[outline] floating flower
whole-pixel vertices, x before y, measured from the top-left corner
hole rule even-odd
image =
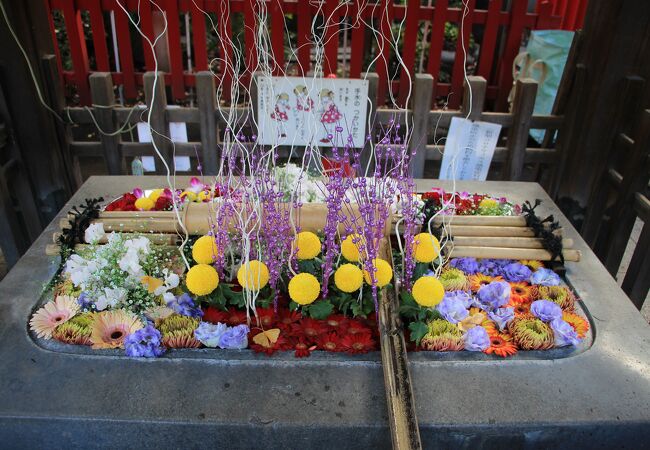
[[[216,324],[220,322],[226,322],[229,315],[227,311],[223,311],[211,306],[203,308],[203,315],[202,320],[205,322],[209,322],[213,324]]]
[[[258,260],[251,260],[239,268],[237,275],[237,280],[242,287],[248,290],[257,291],[263,288],[268,284],[270,275],[266,264]]]
[[[470,294],[464,291],[458,290],[457,291],[445,292],[444,299],[449,299],[455,301],[461,302],[466,309],[470,308],[473,302],[473,299]]]
[[[298,358],[306,357],[310,356],[312,348],[301,338],[297,338],[299,339],[294,343],[294,356]]]
[[[453,324],[456,324],[466,318],[469,314],[467,307],[463,301],[452,297],[445,295],[442,301],[436,307],[437,311],[442,315],[444,319]]]
[[[458,269],[453,268],[449,268],[442,271],[439,280],[443,286],[446,291],[450,291],[465,290],[469,286],[469,282],[464,272]]]
[[[498,281],[503,281],[503,278],[499,276],[495,277],[490,276],[479,273],[469,276],[468,280],[470,284],[470,288],[473,292],[477,292],[482,286],[487,285],[493,282]]]
[[[229,308],[227,314],[226,323],[230,326],[235,326],[241,324],[247,323],[248,317],[246,311],[238,310],[234,308]]]
[[[86,229],[84,235],[84,241],[89,244],[97,244],[105,235],[103,223],[91,223]]]
[[[181,296],[175,297],[171,300],[167,302],[167,307],[171,309],[175,312],[179,314],[184,316],[195,317],[203,317],[203,311],[197,306],[192,298],[187,293],[183,293]]]
[[[526,266],[517,262],[513,262],[504,266],[502,270],[502,274],[506,281],[513,282],[521,282],[528,281],[533,272]]]
[[[78,345],[91,345],[90,336],[92,332],[92,324],[94,320],[95,313],[85,313],[73,317],[64,323],[58,325],[52,333],[52,338],[64,343]]]
[[[511,291],[510,304],[513,306],[523,303],[529,303],[536,299],[537,293],[536,287],[531,286],[525,282],[514,282],[510,283]]]
[[[159,331],[150,324],[128,335],[124,341],[125,352],[128,357],[145,357],[149,358],[161,356],[165,350],[161,343],[161,335]]]
[[[487,350],[490,346],[490,338],[485,328],[481,326],[477,326],[468,330],[463,337],[465,345],[465,350],[472,351],[483,351]]]
[[[586,334],[590,328],[589,323],[586,319],[575,313],[574,312],[564,311],[562,315],[563,320],[571,325],[577,333],[580,339],[585,338]]]
[[[348,334],[341,339],[341,344],[342,348],[349,353],[353,354],[366,353],[375,349],[375,343],[370,334],[366,333],[359,333],[355,334]]]
[[[487,258],[481,260],[479,264],[480,266],[480,272],[486,275],[492,276],[494,277],[503,275],[503,268],[508,264],[510,260],[495,259]]]
[[[496,281],[481,287],[478,291],[477,295],[478,299],[478,303],[480,307],[487,311],[493,310],[503,306],[507,305],[510,300],[510,286],[507,282],[501,281]]]
[[[513,319],[509,326],[509,330],[513,338],[516,345],[523,350],[546,350],[552,348],[554,344],[554,339],[553,332],[549,325],[534,317],[528,316]]]
[[[309,273],[299,273],[290,280],[288,287],[289,296],[292,300],[300,305],[307,305],[312,303],[319,297],[321,285],[320,284],[315,276]]]
[[[524,265],[531,269],[534,272],[541,268],[545,267],[544,266],[542,262],[537,260],[520,260],[519,262]]]
[[[275,323],[275,312],[273,308],[256,308],[255,313],[258,324],[261,328],[265,329],[272,328]]]
[[[544,268],[540,268],[531,275],[530,280],[531,284],[547,286],[555,286],[560,285],[561,281],[559,276],[553,271],[549,269]]]
[[[36,312],[32,317],[30,321],[30,328],[38,337],[48,339],[52,337],[52,333],[58,325],[63,324],[77,314],[79,307],[74,297],[68,296],[58,296],[55,300],[47,303]]]
[[[417,262],[424,263],[431,263],[436,258],[437,258],[440,252],[440,243],[436,237],[428,233],[423,232],[414,237],[413,250],[414,256]]]
[[[549,322],[556,319],[561,319],[562,315],[562,309],[558,305],[553,302],[549,300],[538,300],[533,302],[530,309],[532,314],[538,318],[545,322]]]
[[[158,278],[153,277],[148,275],[145,275],[140,278],[140,282],[146,287],[149,293],[153,293],[159,288],[163,285],[163,280]]]
[[[215,268],[206,264],[198,264],[190,268],[186,275],[186,284],[188,289],[194,294],[198,296],[202,296],[210,294],[218,287],[219,281],[219,276]]]
[[[567,286],[539,286],[538,291],[540,298],[550,300],[555,303],[564,310],[573,311],[575,307],[575,296]]]
[[[124,341],[128,335],[144,327],[139,319],[134,315],[124,310],[113,310],[111,311],[102,311],[95,316],[92,327],[91,340],[93,349],[101,349],[124,348]]]
[[[194,332],[200,324],[199,319],[191,317],[174,314],[157,322],[156,325],[162,334],[162,342],[164,346],[171,348],[198,348],[201,344],[199,340],[194,336]]]
[[[315,233],[307,231],[298,233],[294,243],[297,248],[297,252],[296,255],[299,260],[309,260],[317,257],[321,251],[321,242],[319,238]]]
[[[454,268],[458,269],[462,271],[467,275],[472,275],[476,274],[479,270],[479,265],[478,261],[474,258],[470,257],[463,257],[461,258],[455,258],[450,261],[450,266]]]
[[[428,328],[428,332],[422,339],[420,345],[423,349],[433,351],[461,351],[464,347],[464,343],[461,331],[456,326],[445,320],[439,319],[435,319],[427,324]]]
[[[155,202],[163,195],[164,191],[164,189],[154,189],[148,196],[148,198]]]
[[[154,208],[155,204],[155,202],[149,198],[147,197],[139,197],[135,202],[135,208],[141,211],[148,211]]]
[[[485,351],[485,353],[490,354],[494,354],[503,357],[511,356],[517,353],[517,349],[516,345],[512,342],[512,338],[506,334],[496,334],[490,336],[490,345]]]
[[[321,321],[307,317],[302,319],[298,324],[295,324],[293,328],[296,334],[305,335],[307,338],[314,339],[318,336],[328,331],[327,325],[322,321]]]
[[[580,341],[577,333],[572,326],[568,323],[561,319],[556,319],[552,321],[551,320],[550,325],[553,331],[554,338],[554,342],[556,346],[560,347],[572,345],[577,345]]]
[[[340,266],[336,271],[334,275],[334,281],[337,288],[343,292],[350,293],[354,292],[360,289],[363,283],[363,273],[359,267],[353,264],[347,263]]]
[[[295,324],[302,319],[302,315],[300,311],[291,311],[288,309],[283,309],[278,312],[280,316],[277,323],[280,328],[284,330],[287,330],[291,328],[293,324]]]
[[[174,310],[166,306],[160,305],[156,305],[146,309],[144,312],[145,317],[155,322],[156,321],[168,317],[175,312]]]
[[[325,323],[334,331],[342,335],[347,329],[349,324],[349,320],[345,316],[341,314],[332,314],[325,319]]]
[[[518,317],[531,314],[530,313],[530,311],[531,303],[519,303],[514,305],[514,309],[515,317]]]
[[[393,271],[391,265],[386,261],[382,259],[377,258],[372,261],[372,266],[375,270],[375,278],[377,283],[377,287],[381,288],[385,286],[391,282],[393,275]],[[368,285],[372,285],[372,279],[368,271],[364,269],[364,279]]]
[[[243,324],[228,328],[221,336],[219,343],[219,347],[226,349],[243,349],[248,347],[248,334],[250,331],[249,327]]]
[[[472,328],[483,324],[488,319],[485,313],[479,311],[478,308],[471,308],[468,316],[457,324],[459,331],[465,332]]]
[[[205,235],[196,240],[192,247],[192,257],[197,264],[213,264],[219,254],[215,236]]]
[[[412,294],[414,299],[420,306],[427,307],[433,307],[437,305],[442,301],[445,294],[444,288],[440,281],[435,276],[422,276],[416,280],[412,287]]]
[[[514,307],[506,307],[502,308],[499,308],[493,311],[488,312],[488,318],[492,320],[498,326],[499,330],[503,331],[506,327],[509,322],[515,317],[514,311]]]
[[[360,249],[365,248],[365,242],[362,236],[355,234],[351,234],[345,238],[341,244],[341,253],[345,259],[351,262],[358,262],[360,258]]]
[[[318,337],[317,343],[318,347],[325,351],[336,352],[345,351],[338,336],[335,332],[331,332],[322,335]]]

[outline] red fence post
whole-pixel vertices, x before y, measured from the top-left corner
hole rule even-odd
[[[415,61],[419,24],[419,17],[421,6],[420,1],[407,3],[404,38],[402,50],[402,58],[405,67],[401,67],[399,90],[399,104],[406,108],[406,102],[407,96],[411,90],[411,86],[414,81],[413,77],[414,75]]]
[[[433,95],[435,95],[436,89],[435,87],[439,80],[439,76],[441,59],[441,53],[443,48],[444,38],[444,31],[448,7],[448,0],[437,0],[432,23],[430,34],[429,56],[428,63],[427,72],[433,76],[434,82]]]
[[[88,4],[92,34],[92,38],[95,54],[96,70],[99,72],[110,72],[108,51],[106,39],[106,35],[102,10],[99,2],[93,2]]]
[[[362,67],[364,59],[364,55],[363,52],[366,28],[364,24],[359,21],[352,30],[351,37],[351,44],[350,67],[349,74],[350,78],[359,78],[363,69]],[[360,0],[356,0],[355,3],[358,14],[361,15],[363,8],[363,4]]]
[[[391,36],[391,28],[394,16],[393,0],[381,0],[381,5],[378,11],[374,10],[378,15],[380,36],[379,39],[379,51],[381,55],[376,62],[377,66],[377,72],[379,77],[378,90],[378,106],[383,106],[386,101],[386,96],[388,85],[390,82],[389,65],[391,44],[389,36]]]
[[[455,109],[459,107],[462,99],[464,76],[464,69],[463,46],[465,49],[465,54],[469,55],[470,42],[473,20],[475,0],[467,0],[467,16],[464,15],[464,7],[461,7],[461,17],[458,26],[458,36],[456,44],[455,58],[452,70],[451,89],[452,94],[449,100],[449,107]],[[463,36],[461,40],[461,28]]]
[[[499,88],[496,106],[497,111],[502,111],[506,109],[508,95],[512,87],[513,78],[512,75],[512,66],[514,59],[518,53],[520,48],[523,30],[524,30],[524,21],[527,10],[527,0],[513,0],[505,49],[500,59],[499,66]]]
[[[325,0],[325,3],[323,11],[324,19],[324,28],[323,32],[324,48],[325,53],[323,70],[325,76],[337,73],[338,61],[338,47],[339,15],[337,10],[338,0]]]
[[[88,106],[91,103],[88,77],[89,73],[89,65],[85,40],[81,18],[81,11],[77,10],[73,0],[64,0],[62,8],[74,71],[74,77],[81,103]]]
[[[123,79],[124,95],[131,100],[137,97],[137,92],[133,61],[133,55],[130,37],[130,20],[125,11],[119,6],[115,6],[115,22],[116,32],[118,39],[118,50]]]
[[[208,70],[206,34],[206,18],[203,12],[203,1],[195,0],[191,0],[190,5],[193,50],[192,53],[194,56],[194,69],[196,72]]]
[[[502,0],[490,0],[488,8],[487,17],[483,37],[481,44],[478,68],[478,75],[490,81],[494,60],[493,60],[495,52],[497,37],[499,29],[499,22],[502,4]]]
[[[172,97],[176,100],[184,99],[186,97],[185,93],[184,76],[184,70],[181,45],[181,39],[179,21],[179,10],[177,0],[167,0],[165,11],[167,20],[167,39],[169,51],[170,63]]]
[[[297,29],[298,61],[301,69],[299,75],[304,76],[310,71],[311,51],[310,39],[311,31],[310,27],[312,22],[312,19],[310,11],[309,2],[299,1],[297,7]]]
[[[284,43],[285,25],[283,5],[282,0],[273,0],[271,11],[271,40],[273,52],[273,55],[276,65],[273,69],[273,73],[275,76],[279,76],[284,73],[285,68],[284,57]]]

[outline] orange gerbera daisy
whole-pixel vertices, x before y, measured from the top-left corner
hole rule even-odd
[[[530,285],[526,282],[510,282],[511,289],[510,306],[515,306],[522,303],[530,303],[535,300],[537,291],[535,287]]]
[[[544,267],[544,265],[541,261],[535,260],[520,260],[519,262],[523,265],[524,265],[530,268],[533,272],[539,269],[540,268]]]
[[[495,281],[503,281],[503,278],[500,276],[493,277],[479,273],[475,274],[468,277],[470,287],[473,292],[477,292],[481,287]]]
[[[564,311],[563,314],[563,320],[571,325],[581,339],[585,337],[587,332],[590,328],[589,322],[585,318],[573,312]]]
[[[530,311],[531,303],[517,303],[519,304],[514,305],[515,310],[514,308],[515,317],[518,317],[530,314]]]
[[[503,357],[511,356],[517,353],[517,348],[512,339],[509,335],[505,334],[498,333],[490,336],[490,347],[484,351],[488,354],[494,354]]]

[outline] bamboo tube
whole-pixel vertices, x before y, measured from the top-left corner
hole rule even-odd
[[[157,234],[139,234],[137,235],[128,233],[124,233],[124,237],[128,239],[128,238],[137,237],[143,236],[149,239],[153,244],[160,245],[174,245],[178,240],[178,234],[165,234],[161,233]],[[54,232],[53,235],[53,243],[58,244],[58,240],[62,233],[60,232]],[[104,236],[97,242],[100,244],[106,244],[108,241],[108,236]]]
[[[520,248],[488,247],[464,246],[454,246],[451,250],[450,257],[467,257],[484,258],[507,259],[528,259],[546,261],[552,260],[550,251],[542,249]],[[581,252],[577,250],[568,249],[563,251],[565,261],[579,262],[581,258]]]
[[[444,222],[454,225],[490,226],[521,227],[526,227],[526,221],[524,216],[492,216],[470,215],[454,215],[452,216],[438,216],[433,220],[433,224],[437,226]]]
[[[448,235],[456,237],[461,236],[484,237],[535,237],[534,231],[532,229],[525,227],[490,226],[481,226],[457,225],[453,224],[446,230]]]
[[[541,239],[537,238],[521,237],[481,237],[459,236],[453,236],[453,244],[456,246],[490,247],[522,248],[544,249]],[[562,244],[564,249],[568,249],[573,247],[573,239],[563,239]]]

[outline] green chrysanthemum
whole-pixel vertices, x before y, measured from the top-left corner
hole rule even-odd
[[[443,319],[436,319],[428,323],[429,332],[422,338],[421,347],[426,350],[435,351],[458,351],[464,349],[464,343],[462,337],[462,333],[458,328],[458,327]]]
[[[54,289],[54,297],[61,296],[67,296],[78,297],[81,292],[81,288],[76,288],[72,282],[68,277],[67,279],[57,285]]]
[[[52,337],[57,340],[64,343],[78,345],[92,345],[90,338],[92,331],[92,325],[96,313],[84,313],[76,316],[64,323],[58,326],[52,333]]]
[[[458,269],[454,268],[450,268],[443,271],[440,276],[439,279],[445,290],[446,291],[464,290],[468,288],[469,284],[468,279],[464,272]]]
[[[545,350],[554,347],[554,337],[553,332],[549,325],[531,315],[526,315],[510,321],[508,328],[518,347],[524,350]]]
[[[201,345],[194,335],[194,330],[199,326],[199,319],[191,317],[184,316],[177,314],[173,314],[156,322],[156,326],[162,335],[162,344],[169,348],[196,348]]]
[[[538,286],[538,297],[542,299],[547,299],[552,301],[558,305],[564,310],[569,311],[573,311],[575,308],[575,296],[567,286]]]

